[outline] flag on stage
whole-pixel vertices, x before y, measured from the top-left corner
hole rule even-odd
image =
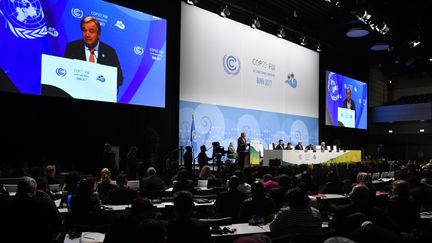
[[[198,151],[197,145],[196,142],[197,136],[197,132],[195,128],[194,117],[192,114],[191,131],[191,133],[190,137],[191,145],[194,156],[195,158],[196,151]]]

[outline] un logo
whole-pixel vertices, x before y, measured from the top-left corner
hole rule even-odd
[[[28,39],[34,39],[38,38],[43,37],[47,34],[47,29],[43,10],[39,0],[11,0],[7,1],[0,1],[0,15],[4,16],[6,21],[7,26],[14,35],[19,38]]]
[[[237,75],[240,71],[240,59],[234,56],[230,55],[224,55],[223,60],[223,65],[224,69],[228,74]]]
[[[335,74],[331,72],[328,75],[328,92],[330,96],[330,98],[334,101],[336,101],[341,98],[341,94],[339,93],[339,89],[337,85],[337,83],[335,79],[336,74]]]
[[[56,68],[56,74],[61,77],[67,76],[66,75],[67,73],[66,69],[62,68]]]

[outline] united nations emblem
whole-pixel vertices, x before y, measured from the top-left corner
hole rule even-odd
[[[34,39],[38,38],[43,37],[47,34],[47,29],[43,10],[39,0],[0,0],[0,15],[4,16],[7,26],[16,37],[26,39]]]
[[[339,93],[339,89],[337,85],[337,81],[335,80],[336,78],[336,74],[332,72],[331,71],[328,75],[328,92],[330,96],[333,101],[336,101],[341,98],[341,94]]]

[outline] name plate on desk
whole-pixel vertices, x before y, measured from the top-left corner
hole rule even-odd
[[[348,127],[351,128],[355,128],[355,111],[350,109],[339,107],[338,108],[338,126]]]
[[[41,82],[43,86],[43,90],[49,90],[45,87],[49,87],[51,93],[47,93],[47,95],[58,96],[69,96],[73,98],[111,102],[117,102],[117,68],[113,67],[85,61],[42,54],[42,63]]]

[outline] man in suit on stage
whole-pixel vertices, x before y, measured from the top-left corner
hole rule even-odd
[[[278,142],[278,145],[274,148],[277,150],[283,150],[284,148],[284,142],[281,138]]]
[[[346,90],[346,98],[343,102],[343,108],[345,108],[350,109],[355,111],[356,110],[355,108],[355,104],[354,100],[351,99],[351,89],[348,87]]]
[[[295,146],[295,150],[304,150],[304,148],[302,144],[302,141],[300,140],[298,140],[298,144]]]
[[[106,44],[100,41],[101,29],[100,23],[96,18],[89,16],[81,20],[80,24],[82,33],[82,40],[78,40],[68,43],[66,49],[64,57],[73,59],[77,59],[101,64],[111,66],[117,68],[117,88],[121,85],[123,81],[123,76],[121,67],[116,52],[113,48]]]
[[[244,160],[246,155],[245,153],[247,152],[247,146],[250,144],[247,144],[246,139],[246,133],[244,132],[242,132],[240,137],[238,139],[238,144],[237,149],[238,157],[237,162],[240,167],[243,168],[244,164]]]

